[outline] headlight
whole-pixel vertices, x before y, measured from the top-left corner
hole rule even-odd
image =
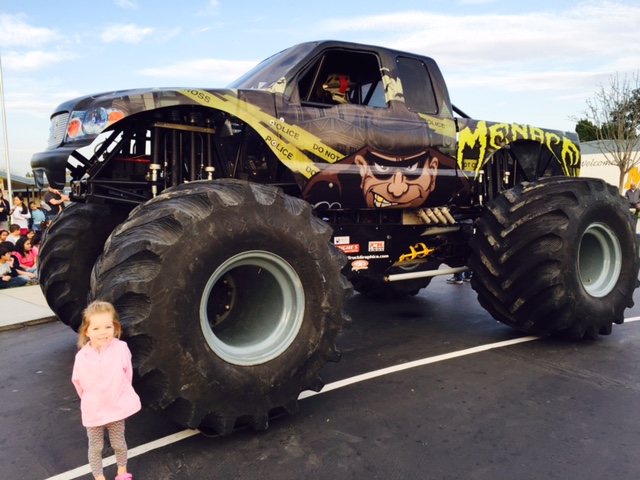
[[[70,139],[76,139],[88,135],[97,135],[113,123],[124,118],[124,112],[118,109],[112,108],[99,108],[83,111],[72,111],[67,128],[67,137]]]

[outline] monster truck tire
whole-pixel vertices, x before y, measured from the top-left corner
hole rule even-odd
[[[616,189],[599,179],[555,178],[519,185],[503,194],[488,205],[485,213],[476,223],[476,233],[470,243],[472,251],[468,266],[475,272],[471,282],[481,304],[495,319],[530,334],[545,335],[559,333],[568,338],[596,338],[598,334],[610,334],[613,322],[621,325],[625,308],[633,306],[632,295],[638,284],[639,255],[635,228],[636,218],[632,216]]]
[[[77,331],[82,321],[82,312],[87,303],[87,296],[90,290],[90,281],[91,271],[96,260],[102,251],[106,240],[115,227],[125,219],[129,210],[125,208],[98,204],[89,204],[73,203],[63,210],[55,219],[45,234],[38,257],[39,282],[48,304],[60,320]]]
[[[345,319],[342,307],[350,286],[340,273],[346,257],[330,243],[332,228],[312,215],[310,205],[271,186],[235,180],[195,181],[171,189],[137,208],[111,237],[92,274],[92,297],[113,302],[120,315],[125,338],[133,353],[135,387],[145,404],[164,413],[186,427],[230,433],[236,424],[247,424],[259,430],[267,428],[269,413],[275,409],[296,412],[298,394],[306,388],[321,389],[319,370],[324,363],[340,358],[334,343]]]

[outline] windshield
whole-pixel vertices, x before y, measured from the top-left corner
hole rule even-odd
[[[287,74],[291,68],[300,62],[302,58],[308,54],[316,45],[315,43],[305,43],[290,48],[280,52],[262,61],[258,65],[235,81],[228,85],[228,88],[235,89],[271,89],[283,79],[287,79]]]

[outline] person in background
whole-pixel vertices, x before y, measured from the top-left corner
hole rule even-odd
[[[39,232],[43,233],[44,231],[48,229],[52,222],[51,218],[47,218],[46,220],[40,223],[40,227]]]
[[[41,237],[42,237],[40,232],[35,232],[33,237],[31,238],[32,248],[32,249],[35,253],[36,257],[38,258],[41,241]]]
[[[45,201],[50,208],[49,213],[48,211],[49,218],[53,219],[56,216],[64,209],[64,202],[69,201],[69,197],[58,190],[49,186],[46,194],[45,195]]]
[[[0,243],[3,242],[7,241],[7,238],[9,234],[9,231],[6,229],[0,229]]]
[[[16,194],[14,197],[13,207],[11,211],[11,225],[19,225],[21,230],[21,234],[24,236],[29,228],[29,220],[31,219],[31,215],[21,196]]]
[[[33,249],[31,240],[27,237],[23,237],[16,243],[14,255],[18,258],[19,264],[19,268],[24,271],[35,274],[37,280],[37,258],[36,253]]]
[[[8,230],[9,227],[8,220],[10,213],[11,207],[8,201],[4,197],[3,191],[0,189],[0,229]]]
[[[5,240],[6,241],[10,242],[14,245],[16,244],[18,240],[22,237],[21,230],[20,226],[16,224],[12,224],[9,228],[9,233]]]
[[[39,231],[41,222],[45,221],[46,217],[45,213],[39,208],[37,206],[34,202],[30,202],[29,206],[31,211],[32,223],[32,227],[34,231]]]
[[[630,208],[636,209],[636,212],[640,212],[640,190],[637,189],[637,184],[631,181],[630,187],[625,193],[625,197],[626,197]]]
[[[465,271],[463,272],[459,272],[455,273],[453,277],[448,279],[447,278],[447,283],[452,284],[463,284],[463,282],[470,282],[473,274],[473,272],[469,271]]]
[[[28,280],[20,276],[15,268],[14,269],[12,252],[5,246],[0,246],[0,289],[10,288],[27,285]]]
[[[37,283],[37,277],[36,273],[33,273],[24,268],[20,265],[20,261],[16,251],[16,246],[9,242],[3,242],[0,246],[10,251],[11,255],[12,265],[12,273],[16,274],[28,282],[25,284],[33,284]]]

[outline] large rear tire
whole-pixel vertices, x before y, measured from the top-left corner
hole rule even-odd
[[[221,180],[208,182],[194,182],[173,188],[134,210],[108,241],[103,256],[97,261],[92,278],[92,297],[113,302],[120,314],[125,338],[133,353],[136,389],[144,403],[189,428],[207,428],[227,435],[237,423],[249,424],[257,429],[267,429],[269,412],[280,407],[291,413],[297,410],[298,393],[307,388],[321,389],[319,370],[326,361],[340,358],[334,343],[345,319],[342,308],[349,286],[340,273],[346,257],[330,243],[331,227],[313,216],[307,202],[287,196],[274,187],[234,180]]]
[[[82,311],[86,307],[90,284],[91,271],[96,260],[102,251],[106,240],[116,226],[125,219],[130,209],[120,207],[98,204],[73,203],[63,210],[55,219],[45,234],[39,253],[38,262],[40,285],[49,306],[61,321],[77,331],[82,321]]]
[[[562,177],[521,184],[503,194],[488,205],[485,213],[476,223],[476,232],[470,244],[472,249],[469,265],[474,272],[471,283],[482,306],[497,320],[530,334],[547,335],[561,332],[564,336],[575,339],[586,337],[596,338],[598,334],[610,334],[613,323],[621,324],[624,320],[623,311],[634,304],[632,296],[638,284],[638,271],[640,264],[635,226],[637,219],[631,215],[616,188],[596,179]]]

